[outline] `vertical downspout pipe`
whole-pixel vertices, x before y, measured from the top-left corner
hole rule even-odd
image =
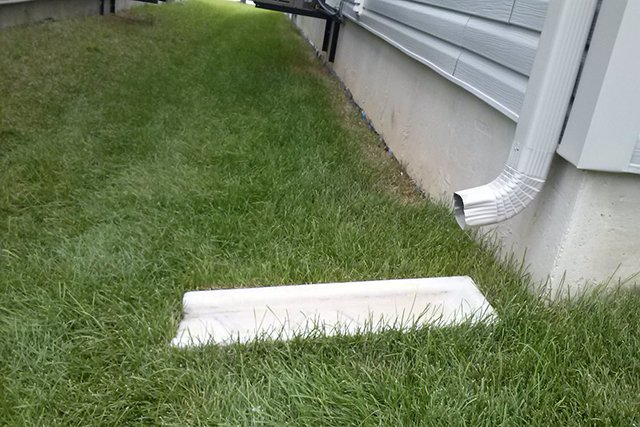
[[[544,185],[561,133],[589,33],[593,22],[598,0],[552,0],[549,6],[539,45],[507,163],[498,177],[488,184],[454,193],[454,214],[459,225],[463,228],[497,223],[513,217],[528,206]]]

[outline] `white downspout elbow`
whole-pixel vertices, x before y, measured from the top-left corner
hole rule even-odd
[[[587,40],[599,0],[552,0],[548,10],[533,68],[507,163],[498,177],[488,184],[454,193],[454,212],[458,223],[462,228],[497,223],[512,217],[527,207],[544,185],[558,143]]]

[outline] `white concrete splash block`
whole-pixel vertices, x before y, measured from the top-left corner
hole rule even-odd
[[[207,344],[227,345],[233,343],[246,343],[255,339],[273,339],[286,340],[296,336],[350,334],[361,332],[375,332],[387,329],[403,329],[427,325],[446,326],[467,322],[490,321],[495,318],[495,312],[471,278],[465,276],[453,277],[409,279],[251,288],[186,292],[183,299],[184,317],[172,342],[175,347],[186,347]]]

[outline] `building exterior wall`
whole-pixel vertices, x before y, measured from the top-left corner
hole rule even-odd
[[[0,2],[0,29],[18,25],[77,17],[82,17],[101,14],[101,4],[100,0],[27,0],[29,1],[9,2]],[[116,0],[116,12],[142,3],[131,0]],[[106,7],[109,8],[109,0],[105,0]]]
[[[100,2],[97,0],[36,0],[0,5],[0,28],[4,28],[12,26],[45,21],[46,20],[55,20],[64,18],[88,16],[98,14]]]
[[[640,173],[640,62],[637,45],[640,40],[640,1],[632,0],[616,0],[602,3],[580,80],[575,93],[575,101],[560,144],[558,148],[558,153],[579,168],[612,172]]]
[[[333,68],[401,163],[424,191],[449,203],[454,191],[487,183],[496,177],[503,168],[513,139],[516,123],[480,99],[356,24],[346,21],[342,27]],[[513,252],[519,257],[524,256],[530,272],[538,283],[546,281],[551,292],[577,292],[593,283],[627,278],[640,270],[640,227],[634,226],[633,218],[640,209],[640,177],[579,170],[557,155],[547,182],[538,198],[523,212],[514,218],[482,231],[494,231],[506,252]],[[325,21],[297,16],[295,22],[314,46],[321,46]]]
[[[519,116],[548,6],[548,0],[358,0],[360,7],[347,0],[341,4],[341,11],[346,18],[380,37],[418,61],[430,67],[446,78],[468,90],[516,121]]]

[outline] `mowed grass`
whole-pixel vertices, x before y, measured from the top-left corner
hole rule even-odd
[[[0,425],[311,425],[637,425],[640,421],[640,298],[631,292],[546,306],[528,294],[525,274],[514,265],[501,265],[456,225],[447,209],[423,199],[380,145],[283,16],[237,4],[193,0],[185,3],[141,8],[119,17],[100,17],[7,30],[0,33]],[[182,292],[197,289],[443,275],[472,275],[501,316],[497,324],[330,338],[179,351],[168,346],[180,318]]]

